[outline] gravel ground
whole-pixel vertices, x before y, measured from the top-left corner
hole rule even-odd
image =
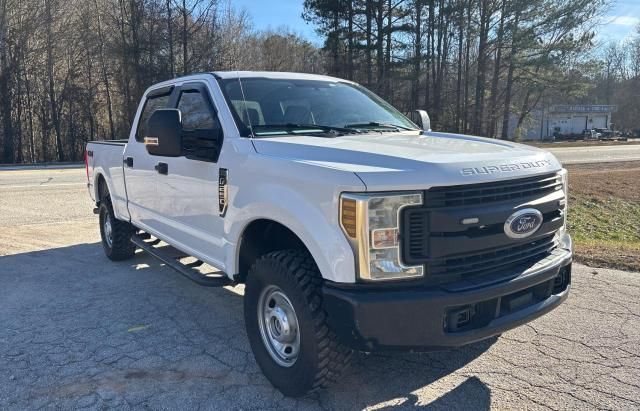
[[[104,257],[99,241],[98,228],[84,185],[84,170],[0,171],[0,409],[74,408],[231,409],[364,409],[428,407],[435,409],[640,409],[640,274],[574,265],[573,288],[568,302],[546,316],[494,339],[459,349],[427,354],[359,354],[339,385],[303,400],[288,399],[272,388],[257,368],[244,332],[242,309],[242,287],[216,289],[200,288],[142,253],[128,262],[112,263]]]

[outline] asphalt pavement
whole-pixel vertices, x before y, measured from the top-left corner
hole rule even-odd
[[[434,409],[640,409],[640,274],[574,265],[572,291],[568,301],[550,314],[496,338],[459,349],[427,354],[359,354],[339,384],[325,391],[300,400],[286,398],[271,387],[254,362],[244,330],[241,286],[213,289],[199,287],[141,252],[131,261],[113,263],[104,256],[99,240],[98,226],[86,191],[84,169],[62,170],[0,171],[0,410],[105,408],[132,409],[401,409],[419,407]],[[407,321],[419,321],[420,313],[407,313]]]
[[[564,164],[573,164],[596,163],[610,162],[631,161],[635,161],[640,160],[640,144],[621,144],[617,145],[609,146],[562,147],[555,147],[551,146],[543,148],[551,152]]]

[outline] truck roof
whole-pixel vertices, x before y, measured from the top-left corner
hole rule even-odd
[[[218,71],[211,73],[222,79],[235,78],[239,78],[258,77],[276,79],[288,79],[311,80],[340,81],[346,81],[346,80],[334,77],[316,74],[289,72],[261,71]]]
[[[174,85],[176,83],[188,81],[198,78],[205,74],[212,75],[218,78],[224,79],[241,78],[257,77],[273,79],[310,80],[319,80],[336,82],[339,81],[353,83],[351,81],[334,77],[316,74],[288,72],[262,71],[216,71],[214,72],[202,72],[174,78],[151,85],[145,92],[145,97],[148,92],[161,88]]]

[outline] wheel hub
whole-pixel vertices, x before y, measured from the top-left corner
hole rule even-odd
[[[258,306],[258,317],[261,336],[266,349],[272,358],[280,365],[286,367],[290,367],[296,362],[300,348],[300,337],[297,317],[294,308],[287,296],[277,286],[267,286],[260,295]]]
[[[272,310],[270,314],[269,325],[271,333],[277,341],[283,343],[292,342],[295,338],[296,334],[296,330],[293,330],[286,312],[281,308],[281,307],[277,307]]]
[[[104,216],[104,221],[103,225],[105,237],[106,242],[109,247],[112,247],[113,237],[113,228],[111,222],[110,216],[108,212],[106,212]]]

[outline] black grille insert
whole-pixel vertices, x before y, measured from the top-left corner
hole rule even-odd
[[[561,178],[557,173],[543,175],[512,180],[475,184],[443,187],[435,187],[427,190],[425,198],[425,204],[430,208],[485,204],[495,202],[505,201],[524,198],[535,196],[540,197],[551,193],[562,188],[562,183]]]
[[[422,208],[411,207],[406,209],[402,223],[402,227],[401,234],[404,238],[403,245],[404,260],[409,263],[421,262],[428,258],[427,249],[430,234],[429,221],[429,210]]]
[[[555,233],[562,223],[562,182],[560,174],[554,173],[505,181],[446,187],[434,187],[424,193],[424,206],[406,208],[401,215],[402,257],[406,265],[424,265],[426,269],[425,281],[431,284],[443,284],[483,276],[497,276],[506,278],[528,266],[547,257],[557,245],[554,241]],[[539,231],[529,239],[515,240],[508,238],[504,232],[504,222],[513,211],[535,201],[535,207],[543,213],[544,219]],[[479,224],[462,225],[462,219],[468,216],[478,218]]]
[[[438,283],[448,282],[478,276],[489,272],[493,273],[524,265],[530,265],[541,260],[550,254],[556,246],[553,235],[517,245],[490,250],[482,250],[475,253],[430,260],[427,264],[427,272],[431,282]]]

